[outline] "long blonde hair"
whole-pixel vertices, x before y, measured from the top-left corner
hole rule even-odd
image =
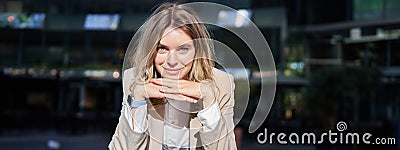
[[[214,58],[214,47],[209,33],[204,25],[196,14],[188,7],[174,3],[164,3],[158,7],[139,29],[137,30],[128,47],[128,51],[132,52],[134,53],[126,58],[134,64],[128,64],[135,67],[134,73],[134,83],[131,88],[136,84],[146,82],[152,78],[156,78],[160,75],[155,68],[154,64],[154,60],[156,53],[157,46],[165,30],[169,27],[181,29],[193,39],[196,52],[191,69],[185,79],[198,82],[205,80],[210,80],[214,81],[212,74],[212,70],[214,67],[213,56]]]

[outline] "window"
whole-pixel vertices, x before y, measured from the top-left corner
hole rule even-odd
[[[118,26],[120,18],[120,15],[118,14],[87,14],[85,20],[84,25],[84,29],[87,30],[116,30]]]

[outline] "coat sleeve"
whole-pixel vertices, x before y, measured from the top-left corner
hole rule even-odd
[[[108,146],[109,150],[127,150],[129,149],[142,150],[146,149],[146,146],[148,142],[149,138],[147,133],[142,133],[134,132],[132,128],[129,125],[128,121],[124,115],[126,115],[126,111],[127,107],[129,107],[127,102],[128,94],[130,94],[130,92],[129,88],[133,81],[133,68],[131,68],[126,70],[125,69],[122,81],[123,85],[123,98],[122,107],[118,123],[114,133]]]
[[[128,107],[124,105],[121,111],[121,114],[119,118],[119,122],[113,135],[108,147],[111,150],[126,150],[130,149],[141,150],[145,150],[146,148],[147,143],[149,139],[147,138],[149,138],[146,132],[144,133],[138,133],[133,131],[129,126],[129,124],[124,116],[125,107]]]
[[[226,74],[227,75],[220,79],[216,79],[217,85],[221,92],[218,101],[221,112],[220,119],[217,123],[216,127],[212,130],[205,130],[205,128],[202,128],[199,133],[204,149],[208,149],[212,150],[216,149],[233,150],[237,149],[236,145],[234,131],[233,133],[234,127],[233,117],[234,111],[234,92],[235,86],[233,80],[233,76]],[[222,84],[224,86],[218,86]]]

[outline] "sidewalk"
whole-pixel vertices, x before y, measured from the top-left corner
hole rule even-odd
[[[98,150],[107,150],[107,146],[110,139],[109,135],[84,135],[76,136],[54,135],[34,135],[30,136],[14,136],[10,137],[0,136],[0,149],[5,150],[24,150],[28,149],[35,150],[57,149],[68,150],[93,149]]]
[[[68,150],[94,149],[97,150],[107,150],[107,148],[111,135],[102,134],[96,135],[58,135],[46,134],[42,135],[36,134],[38,135],[10,136],[11,137],[4,136],[0,136],[0,149],[9,150],[24,150],[28,149],[35,150],[49,150],[53,149]],[[299,150],[297,149],[306,150],[313,150],[317,149],[313,146],[297,145],[275,145],[263,144],[263,145],[253,141],[251,142],[245,140],[242,144],[240,150],[263,150],[267,149],[280,150]]]

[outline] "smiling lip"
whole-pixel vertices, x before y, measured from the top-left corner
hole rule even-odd
[[[172,69],[168,68],[164,68],[164,71],[169,75],[178,75],[179,73],[182,69],[183,68]]]

